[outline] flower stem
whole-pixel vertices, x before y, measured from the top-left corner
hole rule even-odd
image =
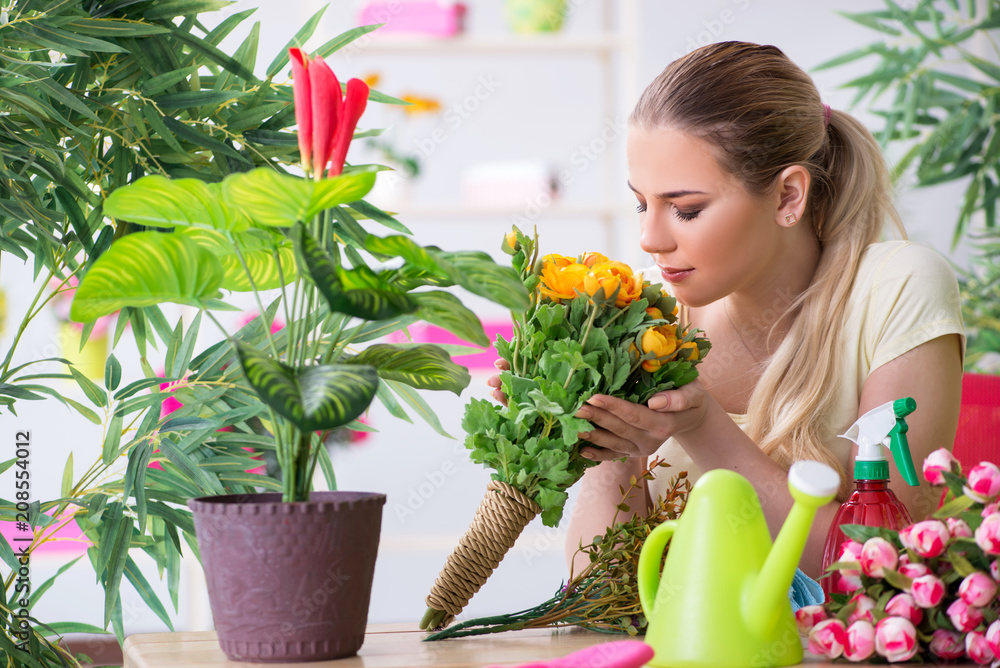
[[[600,307],[595,303],[593,305],[593,309],[587,322],[585,330],[581,340],[581,350],[585,347],[587,340],[592,329],[597,312]],[[570,371],[564,384],[562,389],[567,389],[576,371],[576,367],[573,367]]]

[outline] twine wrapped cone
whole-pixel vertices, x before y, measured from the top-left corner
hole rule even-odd
[[[447,561],[426,599],[428,608],[420,623],[420,629],[436,629],[450,624],[487,580],[527,525],[542,511],[539,505],[520,491],[505,482],[491,481],[470,526]]]

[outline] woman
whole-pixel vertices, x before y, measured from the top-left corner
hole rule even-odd
[[[914,396],[918,409],[908,418],[911,453],[918,465],[930,451],[954,442],[959,409],[964,342],[956,278],[945,261],[932,250],[903,241],[879,242],[887,219],[905,236],[891,201],[891,185],[877,142],[855,118],[824,106],[811,79],[774,46],[729,42],[706,46],[670,64],[645,91],[631,115],[627,147],[630,186],[639,202],[640,244],[659,265],[647,278],[664,283],[682,305],[681,318],[704,330],[714,345],[695,383],[656,395],[644,406],[597,395],[578,414],[594,423],[582,454],[604,463],[586,472],[569,528],[567,558],[607,527],[621,498],[619,487],[643,470],[650,455],[661,455],[673,465],[628,501],[634,513],[644,511],[674,471],[688,470],[693,478],[712,468],[728,468],[748,478],[758,492],[773,537],[792,506],[786,482],[787,467],[799,458],[831,463],[842,474],[841,502],[848,495],[856,447],[838,435],[869,409],[904,396]],[[800,566],[808,575],[819,577],[824,539],[836,510],[836,502],[819,511]],[[916,519],[935,507],[926,487],[908,487],[892,465],[890,486]]]

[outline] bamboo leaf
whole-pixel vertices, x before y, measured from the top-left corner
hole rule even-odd
[[[350,422],[366,410],[374,397],[379,381],[377,371],[370,366],[352,365],[318,365],[297,369],[270,358],[242,344],[237,344],[237,349],[248,383],[254,388],[261,400],[304,432],[308,432],[335,428]]]
[[[279,52],[278,56],[271,62],[266,71],[266,76],[270,79],[285,67],[289,61],[288,49],[303,45],[312,37],[320,20],[328,7],[328,5],[323,5],[320,10],[313,14],[285,46]]]
[[[174,630],[170,617],[163,605],[142,573],[131,557],[127,557],[124,569],[124,574],[146,604],[167,626],[172,631]]]
[[[170,438],[162,438],[158,445],[161,453],[205,493],[210,494],[225,494],[224,489],[215,477],[209,475],[198,466],[198,462],[191,455],[177,447],[176,443]],[[147,508],[151,508],[152,504],[147,502]]]
[[[221,106],[234,102],[247,95],[247,92],[230,90],[203,90],[199,91],[187,91],[162,95],[155,99],[157,106],[162,109],[170,109],[199,107],[208,105]]]
[[[146,306],[165,302],[198,305],[215,295],[222,282],[223,272],[221,265],[211,253],[192,241],[179,236],[154,232],[140,232],[120,238],[90,269],[78,286],[71,308],[70,318],[77,321],[89,321],[129,306]]]
[[[115,37],[135,37],[166,33],[170,32],[166,28],[154,24],[141,22],[98,18],[85,18],[81,17],[70,19],[61,25],[75,33],[94,36]]]
[[[74,379],[87,397],[95,406],[102,407],[106,406],[108,401],[107,393],[74,366],[70,366],[69,369]]]
[[[116,390],[120,383],[122,370],[121,365],[114,354],[110,354],[106,362],[105,373],[105,387],[110,392]]]
[[[71,451],[67,459],[64,469],[61,485],[60,495],[65,498],[69,498],[73,480],[73,452]]]
[[[227,483],[232,483],[243,484],[255,487],[262,487],[269,490],[278,491],[282,491],[282,485],[279,481],[260,475],[242,472],[225,472],[219,474],[219,479]]]
[[[216,152],[237,160],[249,166],[253,166],[252,162],[245,156],[227,144],[207,134],[203,133],[184,123],[168,116],[162,116],[162,123],[175,135],[205,149]]]
[[[108,425],[103,446],[102,456],[102,460],[105,466],[109,466],[116,458],[118,454],[118,448],[121,442],[123,423],[123,416],[120,412],[115,412]]]

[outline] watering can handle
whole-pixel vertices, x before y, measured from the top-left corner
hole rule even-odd
[[[675,519],[663,522],[654,529],[646,539],[640,553],[638,564],[638,579],[640,602],[647,619],[651,619],[653,614],[657,591],[659,587],[661,574],[660,567],[662,556],[675,531],[676,523]]]

